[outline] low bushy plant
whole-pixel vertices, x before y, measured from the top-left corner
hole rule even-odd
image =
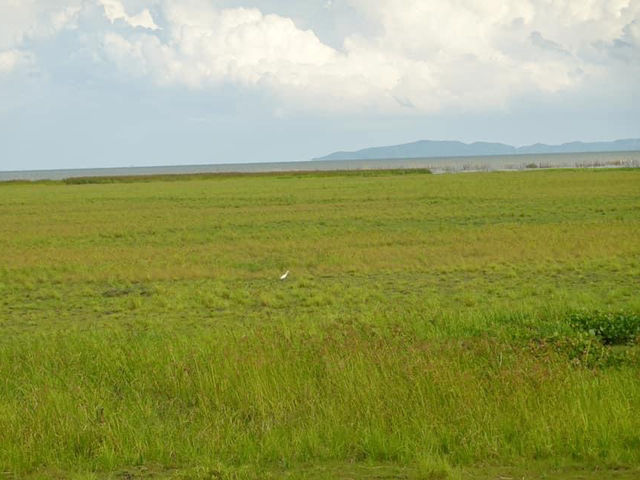
[[[640,315],[628,312],[581,311],[572,313],[569,317],[569,322],[572,328],[578,331],[589,333],[596,336],[606,345],[617,345],[628,344],[636,340],[640,333]]]

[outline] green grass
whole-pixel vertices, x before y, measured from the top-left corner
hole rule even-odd
[[[640,170],[572,170],[426,175],[408,171],[352,172],[128,179],[91,183],[10,183],[0,188],[0,478],[385,478],[638,478],[640,471],[640,345],[634,331],[640,304]],[[288,268],[291,276],[282,283],[277,277]]]

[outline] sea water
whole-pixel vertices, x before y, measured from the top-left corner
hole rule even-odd
[[[245,173],[346,170],[427,168],[436,173],[471,171],[513,170],[533,168],[572,167],[625,167],[640,167],[640,152],[604,152],[520,155],[474,156],[356,160],[322,160],[283,162],[262,162],[142,167],[101,168],[44,170],[0,171],[0,181],[19,180],[59,180],[67,178],[101,176],[121,176],[177,174],[218,173]]]

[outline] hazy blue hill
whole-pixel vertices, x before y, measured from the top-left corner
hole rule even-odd
[[[623,139],[610,142],[592,142],[588,143],[582,142],[572,142],[559,145],[554,145],[536,144],[517,148],[517,153],[522,154],[551,153],[577,153],[615,151],[640,151],[640,139]]]
[[[405,144],[389,146],[367,148],[353,152],[336,152],[315,160],[336,160],[359,159],[392,158],[433,157],[460,156],[486,155],[507,154],[514,153],[514,147],[498,143],[476,142],[471,144],[467,144],[457,141],[437,141],[424,140]]]
[[[424,140],[398,145],[366,148],[358,151],[340,151],[313,160],[359,160],[376,159],[440,157],[527,154],[600,152],[619,151],[640,151],[640,139],[623,139],[610,142],[594,142],[590,143],[578,142],[573,142],[557,145],[536,144],[527,146],[517,147],[500,143],[476,142],[469,144],[457,141],[438,141]]]

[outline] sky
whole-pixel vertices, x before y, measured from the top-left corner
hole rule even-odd
[[[516,145],[640,137],[640,0],[260,0],[0,0],[0,170],[82,168],[308,160],[338,150],[349,150],[421,140],[497,141]]]

